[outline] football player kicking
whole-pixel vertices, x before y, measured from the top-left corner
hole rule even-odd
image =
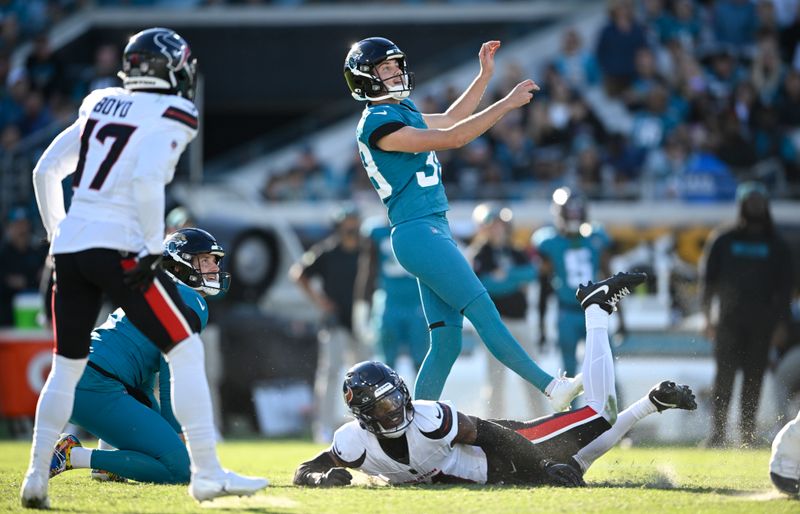
[[[549,397],[555,411],[563,411],[580,391],[580,378],[553,377],[535,363],[505,326],[491,298],[454,241],[446,215],[449,208],[436,151],[462,147],[483,134],[508,113],[529,104],[538,87],[531,79],[520,82],[502,99],[473,115],[494,72],[494,54],[500,46],[500,41],[485,41],[479,52],[480,71],[468,88],[444,113],[422,114],[408,97],[414,87],[413,74],[409,72],[404,53],[392,42],[384,38],[372,37],[354,43],[345,59],[344,74],[353,98],[367,103],[356,131],[357,144],[363,165],[382,202],[386,205],[391,227],[392,250],[401,266],[418,279],[420,296],[430,333],[430,347],[419,371],[414,388],[415,399],[438,400],[449,373],[461,350],[463,318],[468,318],[487,347],[495,358]]]
[[[485,420],[458,412],[450,402],[412,400],[402,379],[390,368],[379,362],[361,362],[347,372],[343,387],[346,404],[356,419],[337,430],[330,448],[297,467],[294,484],[313,486],[338,486],[350,484],[352,476],[346,468],[353,468],[392,484],[440,483],[539,484],[570,486],[584,485],[583,474],[595,460],[614,446],[635,423],[650,414],[672,408],[692,410],[697,407],[690,387],[665,381],[654,387],[648,394],[617,415],[614,372],[608,338],[608,319],[618,301],[646,278],[645,274],[621,273],[599,283],[580,286],[576,295],[586,314],[586,354],[583,365],[584,384],[587,406],[526,422],[507,420]]]
[[[169,29],[152,28],[133,35],[124,50],[122,64],[123,87],[94,90],[82,102],[77,120],[52,141],[33,170],[35,194],[55,265],[53,319],[56,347],[53,364],[37,404],[29,465],[21,489],[21,504],[29,508],[48,508],[48,476],[55,443],[72,412],[75,388],[86,367],[92,331],[100,310],[104,293],[165,356],[170,367],[173,406],[189,446],[192,465],[189,492],[196,500],[260,490],[269,483],[263,478],[242,477],[222,468],[217,458],[211,399],[205,373],[203,345],[198,335],[200,324],[197,315],[184,302],[172,278],[159,268],[164,232],[164,187],[172,180],[179,157],[198,131],[198,112],[193,102],[195,67],[188,44],[181,36]],[[69,212],[65,211],[62,182],[69,175],[72,179],[72,200]]]
[[[155,345],[133,325],[122,309],[116,309],[104,323],[93,331],[88,367],[77,385],[71,423],[79,425],[117,450],[94,450],[83,448],[75,435],[63,435],[56,445],[50,469],[50,478],[70,469],[93,468],[93,476],[100,479],[116,477],[145,482],[169,484],[189,483],[190,469],[189,455],[180,437],[181,427],[174,417],[171,406],[169,366]],[[195,228],[184,228],[168,236],[164,242],[162,268],[175,279],[181,298],[197,317],[201,328],[205,328],[208,318],[208,308],[205,297],[224,293],[230,285],[230,275],[219,270],[225,251],[208,232]],[[159,402],[154,398],[154,386],[157,372],[159,385]]]

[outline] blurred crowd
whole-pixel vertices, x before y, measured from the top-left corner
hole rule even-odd
[[[450,198],[473,199],[543,196],[562,185],[580,189],[594,199],[681,199],[689,201],[732,200],[736,184],[753,178],[766,184],[774,197],[800,197],[800,4],[795,0],[609,0],[606,25],[596,34],[583,34],[570,27],[563,32],[560,48],[534,76],[541,88],[531,107],[507,116],[485,136],[458,150],[439,153]],[[340,170],[320,160],[306,147],[291,167],[268,177],[261,193],[268,200],[347,198],[371,190],[355,150],[351,164]],[[486,104],[501,97],[532,70],[514,63],[501,72],[483,99]],[[461,92],[452,85],[441,94],[414,98],[422,112],[443,112]]]

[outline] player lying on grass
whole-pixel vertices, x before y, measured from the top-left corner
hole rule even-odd
[[[786,424],[775,437],[772,446],[772,454],[770,464],[770,477],[775,487],[781,491],[791,495],[798,495],[800,491],[800,411],[797,417]]]
[[[343,388],[345,402],[356,419],[337,429],[330,448],[297,467],[294,484],[313,486],[336,486],[350,484],[352,476],[346,468],[352,468],[394,484],[439,483],[540,484],[572,486],[583,485],[583,474],[593,462],[617,443],[635,423],[650,414],[672,408],[692,410],[697,407],[690,387],[665,381],[654,387],[647,395],[617,415],[613,362],[608,340],[608,319],[618,301],[646,278],[644,274],[621,273],[596,284],[591,283],[578,289],[577,298],[585,310],[587,332],[583,374],[587,406],[526,422],[507,420],[485,420],[458,412],[450,402],[412,401],[405,383],[392,369],[379,362],[361,362],[347,372]]]
[[[118,450],[93,450],[83,447],[74,435],[63,435],[57,443],[50,470],[51,477],[68,470],[78,468],[94,468],[137,481],[169,484],[190,483],[190,461],[186,446],[180,437],[181,429],[171,410],[169,368],[160,352],[130,321],[119,308],[93,334],[88,366],[77,386],[71,421],[111,445]],[[208,232],[195,228],[184,228],[168,236],[164,242],[162,267],[174,278],[183,301],[199,319],[198,325],[204,328],[208,319],[208,308],[205,298],[227,291],[230,275],[220,270],[220,263],[226,252]],[[231,481],[224,487],[232,494],[250,494],[254,491],[246,481],[242,487]],[[155,399],[153,390],[156,373],[160,373],[159,380],[160,405]],[[200,494],[198,500],[209,499]]]

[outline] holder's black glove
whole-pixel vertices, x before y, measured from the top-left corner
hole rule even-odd
[[[140,291],[145,291],[151,284],[163,258],[161,254],[150,254],[138,258],[137,263],[135,267],[125,271],[123,280],[125,284],[132,289]]]
[[[335,467],[324,473],[314,473],[311,478],[314,486],[324,487],[343,486],[349,485],[351,483],[352,477],[351,473],[344,468],[340,467]]]
[[[550,485],[566,487],[577,487],[586,485],[581,473],[571,466],[567,464],[558,463],[551,461],[545,461],[543,465],[547,478],[547,483]]]

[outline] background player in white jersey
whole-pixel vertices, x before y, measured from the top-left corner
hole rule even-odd
[[[772,445],[772,454],[770,462],[770,477],[775,487],[788,494],[797,495],[800,491],[800,411],[797,417],[785,425],[776,436]]]
[[[604,281],[580,287],[576,296],[586,312],[587,348],[583,366],[586,407],[525,422],[509,420],[484,420],[458,412],[450,402],[413,401],[402,379],[390,368],[379,362],[360,363],[347,372],[343,389],[346,403],[356,420],[341,427],[335,434],[331,447],[298,467],[293,480],[296,485],[332,486],[349,484],[353,476],[345,468],[353,468],[393,484],[436,483],[479,483],[583,485],[583,472],[623,437],[637,421],[649,414],[672,408],[694,410],[696,405],[691,389],[665,380],[623,412],[617,414],[613,365],[608,339],[608,319],[618,300],[647,277],[643,274],[619,274]]]
[[[174,411],[188,442],[192,465],[189,492],[198,501],[228,494],[249,494],[268,485],[266,479],[242,477],[222,468],[217,458],[210,395],[205,375],[203,345],[197,333],[201,325],[198,316],[184,304],[174,281],[159,267],[164,226],[164,186],[171,181],[180,155],[196,134],[198,120],[193,98],[196,63],[185,40],[171,29],[151,28],[132,36],[123,52],[122,88],[96,89],[83,100],[77,121],[57,136],[44,153],[33,171],[35,193],[55,264],[53,312],[56,346],[53,366],[38,401],[29,468],[22,486],[21,500],[23,507],[48,507],[48,476],[53,447],[72,410],[75,387],[86,366],[92,328],[98,316],[104,293],[116,307],[121,307],[134,326],[165,353],[171,372]],[[68,214],[65,210],[61,182],[67,175],[73,175],[73,198]]]

